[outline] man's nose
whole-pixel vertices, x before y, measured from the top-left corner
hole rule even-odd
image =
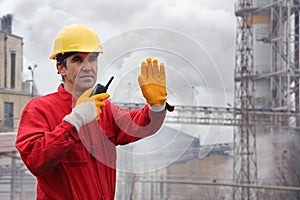
[[[92,69],[92,65],[87,58],[85,58],[82,63],[82,70],[91,70]]]

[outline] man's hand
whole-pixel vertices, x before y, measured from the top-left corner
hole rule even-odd
[[[160,105],[160,106],[164,104],[167,98],[166,85],[166,80],[164,64],[160,62],[160,66],[158,66],[158,60],[153,60],[153,63],[151,58],[147,58],[146,62],[143,61],[141,64],[141,73],[138,77],[138,81],[144,97],[146,99],[147,103],[151,105],[152,106]]]
[[[79,131],[80,127],[94,120],[99,118],[99,117],[102,112],[101,108],[105,106],[105,104],[104,100],[109,98],[110,94],[104,93],[98,94],[90,97],[91,92],[92,94],[93,88],[89,88],[91,89],[86,90],[78,99],[75,106],[72,110],[72,111],[69,115],[65,116],[63,120],[64,120],[70,123],[74,126],[76,127],[77,131]]]
[[[105,104],[104,100],[108,99],[111,96],[107,93],[102,93],[91,96],[90,96],[93,90],[93,88],[89,88],[91,89],[86,90],[78,99],[76,103],[76,107],[77,106],[88,101],[90,101],[94,102],[95,105],[97,110],[97,118],[99,118],[99,117],[102,112],[101,108],[105,106]]]

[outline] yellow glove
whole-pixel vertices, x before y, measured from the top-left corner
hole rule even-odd
[[[91,92],[92,94],[93,88],[89,88],[91,89],[86,90],[78,99],[75,106],[70,114],[65,116],[63,120],[68,122],[74,126],[76,127],[77,131],[79,131],[80,127],[83,125],[87,124],[92,121],[96,119],[99,119],[99,117],[102,112],[101,108],[105,106],[105,104],[104,100],[109,98],[109,94],[105,93],[98,94],[90,97]]]
[[[86,90],[78,99],[75,106],[77,106],[87,101],[93,101],[96,107],[97,111],[97,120],[102,112],[101,108],[105,106],[105,104],[104,100],[108,99],[111,96],[107,93],[103,93],[97,94],[93,96],[90,96],[93,90],[93,88],[89,88],[91,89]]]
[[[144,97],[146,99],[147,103],[151,105],[151,106],[156,105],[163,105],[167,98],[166,85],[166,81],[164,64],[160,62],[160,67],[158,67],[158,60],[154,59],[153,63],[151,58],[147,58],[146,62],[143,61],[141,64],[141,73],[138,77],[138,81]]]

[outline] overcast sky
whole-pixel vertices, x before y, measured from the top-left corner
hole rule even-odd
[[[49,56],[52,52],[53,40],[60,29],[66,25],[77,23],[88,25],[97,32],[104,46],[104,54],[100,59],[109,60],[105,56],[111,53],[116,57],[122,47],[116,45],[112,48],[106,45],[112,44],[111,40],[127,32],[147,28],[157,28],[161,30],[167,30],[165,36],[172,35],[168,41],[163,36],[154,39],[147,36],[149,43],[153,40],[161,42],[152,52],[140,51],[122,56],[114,62],[119,65],[110,68],[123,68],[123,75],[131,70],[133,74],[125,78],[130,78],[127,83],[129,89],[135,90],[136,77],[138,72],[129,67],[137,68],[141,59],[151,55],[160,57],[167,64],[172,62],[172,66],[167,66],[167,75],[168,87],[177,98],[181,98],[181,94],[174,94],[181,89],[180,85],[186,87],[185,83],[196,89],[188,91],[194,96],[200,93],[206,92],[216,94],[218,89],[223,93],[229,94],[224,101],[231,101],[233,89],[233,80],[235,33],[234,0],[129,0],[125,1],[97,0],[74,1],[54,0],[39,1],[35,0],[0,0],[0,12],[2,16],[9,13],[13,15],[13,34],[23,37],[24,41],[24,80],[32,78],[27,66],[37,64],[39,68],[35,69],[35,79],[40,95],[55,91],[60,81],[60,76],[56,74],[55,62],[50,60]],[[157,50],[161,47],[171,52],[178,46],[182,49],[174,53],[178,56],[163,55]],[[134,44],[145,39],[144,35],[140,35],[125,44]],[[99,66],[99,82],[106,82],[108,78],[102,76],[101,71],[106,66]],[[119,78],[114,80],[113,88],[118,83],[125,80]],[[130,57],[136,57],[137,63],[131,61]],[[142,43],[135,46],[135,48],[141,48]],[[198,45],[194,47],[185,41]],[[127,66],[120,66],[126,61]],[[131,46],[125,47],[130,51]],[[203,100],[209,104],[212,100],[207,101]],[[194,69],[199,73],[193,73]],[[194,57],[198,58],[195,62]],[[184,80],[182,84],[180,79]],[[167,42],[170,46],[166,46]],[[212,90],[208,88],[216,88]]]
[[[60,29],[67,25],[77,23],[86,25],[97,31],[104,48],[104,54],[99,57],[98,82],[105,83],[113,74],[115,78],[108,91],[113,101],[139,102],[143,101],[137,82],[140,62],[149,56],[158,58],[161,62],[165,62],[167,74],[168,100],[171,104],[191,105],[226,106],[227,103],[232,103],[233,95],[233,80],[236,19],[234,12],[234,0],[129,0],[125,1],[99,0],[72,1],[58,0],[46,0],[42,1],[32,0],[0,0],[0,15],[13,14],[13,34],[23,37],[24,43],[24,65],[23,80],[31,79],[31,74],[27,67],[35,64],[39,65],[35,72],[35,81],[40,94],[55,92],[62,78],[56,73],[55,61],[48,59],[52,52],[53,40]]]

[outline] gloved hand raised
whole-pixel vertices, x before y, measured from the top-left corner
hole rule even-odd
[[[90,97],[91,92],[92,94],[93,88],[89,88],[91,89],[86,90],[78,99],[75,106],[70,114],[65,116],[63,120],[64,120],[76,127],[77,131],[79,131],[80,127],[94,120],[99,118],[99,117],[102,112],[101,108],[105,106],[105,104],[104,100],[109,98],[110,96],[109,94],[105,93],[97,94],[93,96]]]
[[[167,98],[166,85],[166,81],[164,64],[160,62],[160,68],[158,65],[158,60],[153,60],[153,63],[151,58],[147,58],[147,62],[142,61],[141,66],[141,73],[138,77],[138,81],[144,97],[146,99],[147,103],[151,105],[151,106],[162,105],[164,104]]]

